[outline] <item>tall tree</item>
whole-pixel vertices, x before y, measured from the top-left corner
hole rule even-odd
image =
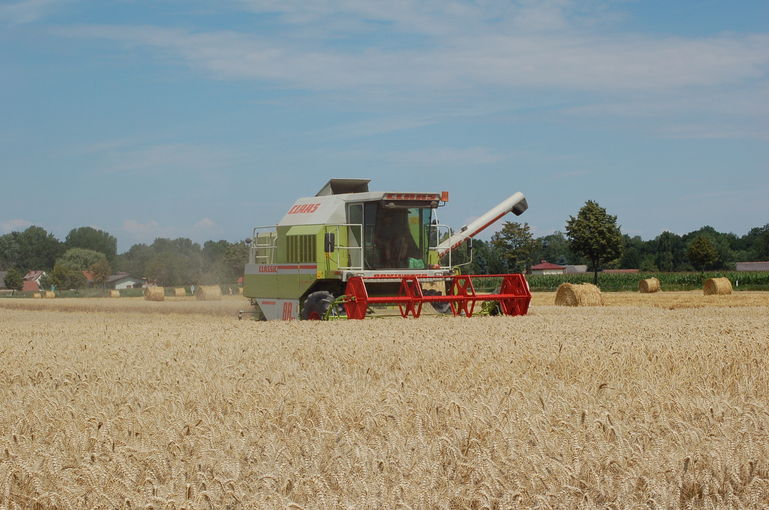
[[[80,227],[70,231],[66,237],[65,242],[66,248],[82,248],[100,252],[104,254],[110,263],[114,263],[117,253],[117,241],[115,237],[104,231],[90,227]]]
[[[105,257],[100,259],[93,264],[88,268],[94,275],[94,282],[102,286],[102,288],[111,274],[111,267],[109,263]]]
[[[769,224],[763,225],[765,226],[752,228],[744,238],[750,259],[756,261],[765,260],[769,260]]]
[[[708,264],[708,269],[725,269],[734,262],[734,253],[732,247],[738,245],[736,235],[729,233],[721,233],[710,226],[704,226],[683,236],[683,240],[687,248],[693,240],[699,237],[707,237],[714,248],[717,254],[716,260]],[[687,255],[687,260],[690,260]]]
[[[23,276],[16,268],[10,268],[6,273],[4,279],[4,283],[6,287],[15,291],[20,291],[23,287]]]
[[[616,223],[617,217],[608,214],[597,202],[587,201],[578,213],[577,217],[570,216],[566,226],[566,233],[570,243],[571,250],[586,257],[591,263],[594,274],[594,285],[598,283],[598,272],[603,262],[617,258],[622,255],[623,243],[622,235],[619,227]]]
[[[223,261],[225,269],[225,275],[228,279],[228,281],[234,281],[241,277],[244,273],[245,265],[248,261],[249,255],[249,248],[244,241],[239,241],[241,242],[234,243],[227,247],[223,257]]]
[[[13,268],[21,268],[19,253],[20,248],[18,239],[21,233],[17,232],[12,232],[7,234],[0,236],[0,270],[7,270]]]
[[[683,242],[682,238],[676,234],[668,231],[665,231],[656,238],[656,253],[655,260],[657,268],[661,271],[669,272],[682,269],[678,254],[679,256]]]
[[[708,236],[704,235],[699,235],[690,242],[687,249],[687,257],[694,268],[700,271],[712,268],[719,262],[719,254],[714,244]]]
[[[627,235],[623,235],[623,244],[624,242],[623,254],[620,263],[621,268],[635,269],[640,267],[645,254],[645,244],[640,236],[631,237]]]
[[[500,274],[507,273],[508,269],[506,263],[501,254],[501,250],[490,242],[485,242],[479,239],[473,239],[472,244],[472,260],[467,272],[470,274]]]
[[[530,262],[532,254],[535,252],[536,245],[528,223],[508,222],[504,223],[503,228],[492,236],[491,241],[492,245],[499,249],[502,257],[505,260],[508,270],[519,272],[524,272]]]
[[[61,290],[74,289],[79,289],[85,287],[88,282],[82,272],[67,265],[57,263],[49,275],[45,279],[43,286],[49,286],[53,289]]]
[[[24,270],[43,270],[47,271],[54,267],[56,259],[64,252],[64,246],[52,233],[48,233],[45,229],[35,226],[31,226],[17,236],[18,248],[18,261],[17,266]]]
[[[56,262],[56,265],[60,265],[78,271],[90,270],[91,267],[102,261],[107,262],[105,254],[92,250],[80,248],[71,248],[64,253]]]
[[[536,264],[543,260],[562,265],[573,264],[579,263],[579,261],[569,248],[569,244],[568,240],[562,232],[558,231],[551,234],[535,239],[537,246],[535,251],[529,263]]]

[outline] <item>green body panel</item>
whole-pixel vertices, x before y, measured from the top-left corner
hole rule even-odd
[[[326,233],[332,233],[335,238],[335,246],[346,246],[348,241],[347,227],[320,225],[300,225],[276,228],[277,243],[270,264],[262,263],[246,266],[250,273],[244,276],[244,296],[251,298],[299,299],[320,279],[338,280],[342,278],[338,268],[349,265],[349,256],[346,250],[338,249],[331,253],[324,253]],[[285,268],[288,266],[298,266],[296,270]],[[308,266],[318,266],[311,270]]]

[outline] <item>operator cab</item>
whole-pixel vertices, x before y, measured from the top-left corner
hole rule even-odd
[[[436,245],[435,233],[432,227],[434,217],[433,210],[437,205],[437,200],[389,200],[385,200],[357,203],[348,203],[347,208],[347,218],[350,225],[349,236],[350,246],[362,248],[363,261],[352,260],[352,265],[360,265],[366,270],[389,269],[424,269],[429,267],[429,248]],[[361,251],[351,251],[351,257],[359,259]]]

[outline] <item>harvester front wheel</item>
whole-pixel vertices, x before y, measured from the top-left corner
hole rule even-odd
[[[451,306],[449,302],[432,302],[430,303],[435,311],[440,314],[451,314]],[[433,289],[423,289],[423,295],[428,296],[432,296],[443,295],[440,291]]]
[[[326,315],[327,310],[331,307],[335,299],[332,293],[328,291],[317,291],[309,294],[305,300],[301,313],[301,319],[306,320],[322,320]]]

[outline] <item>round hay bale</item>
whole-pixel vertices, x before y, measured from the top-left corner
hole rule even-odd
[[[150,301],[164,301],[165,297],[164,287],[154,286],[145,288],[144,293],[144,299]]]
[[[120,296],[120,292],[117,290],[112,289],[114,290],[109,290],[109,297],[112,298],[119,298]]]
[[[37,292],[36,292],[32,294],[32,298],[38,299],[42,298],[42,297],[41,293]]]
[[[174,291],[174,296],[177,297],[186,297],[187,293],[185,288],[175,288]]]
[[[45,291],[43,294],[43,298],[51,299],[56,297],[56,295],[54,291]]]
[[[644,279],[639,281],[639,293],[654,293],[660,291],[660,281],[655,277]]]
[[[704,295],[727,295],[732,293],[732,286],[730,280],[724,277],[719,278],[710,278],[705,280],[703,288]]]
[[[197,300],[222,300],[222,294],[220,286],[216,285],[201,285],[197,287],[195,293]]]
[[[555,304],[561,306],[603,306],[603,301],[600,289],[595,285],[586,283],[582,284],[578,284],[562,283],[557,290],[555,298]]]

